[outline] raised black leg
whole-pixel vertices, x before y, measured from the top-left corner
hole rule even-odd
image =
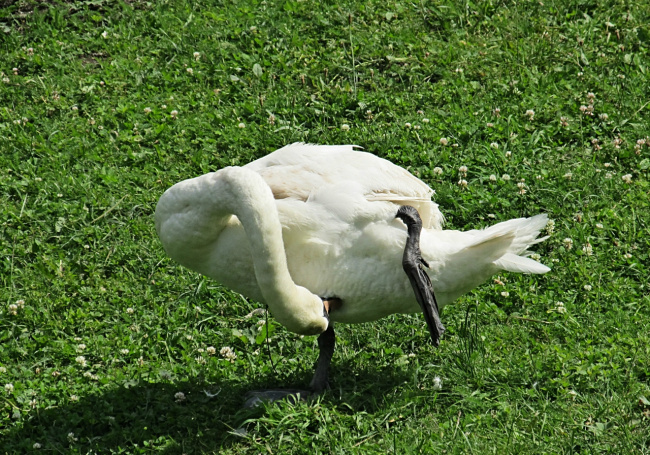
[[[319,351],[319,355],[316,366],[314,376],[310,384],[311,390],[315,393],[320,393],[329,387],[328,380],[328,372],[335,346],[335,334],[333,324],[333,322],[330,322],[327,330],[320,335],[318,339]]]
[[[430,279],[423,267],[428,267],[427,262],[421,257],[420,242],[420,235],[422,227],[422,222],[418,212],[413,206],[401,206],[397,212],[396,217],[401,219],[406,225],[408,230],[408,235],[405,247],[402,264],[412,286],[415,296],[423,311],[431,337],[434,346],[438,346],[442,335],[445,330],[439,316],[438,306]]]

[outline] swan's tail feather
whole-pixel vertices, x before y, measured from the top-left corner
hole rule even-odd
[[[519,218],[499,223],[484,230],[471,231],[474,237],[472,242],[462,251],[471,251],[470,257],[480,257],[493,264],[500,269],[512,272],[542,274],[547,272],[551,269],[528,257],[530,254],[529,247],[548,238],[544,237],[538,238],[541,231],[546,225],[548,221],[547,215],[542,214],[527,218]]]
[[[487,235],[478,237],[471,243],[464,248],[461,252],[466,254],[470,257],[474,257],[489,258],[490,261],[495,260],[506,254],[515,238],[512,232],[503,231],[499,232],[491,232]]]
[[[493,231],[487,235],[477,236],[473,242],[453,255],[450,260],[458,270],[462,271],[462,275],[474,277],[478,277],[484,273],[486,269],[486,265],[498,260],[506,254],[510,247],[514,239],[513,233],[505,231],[497,232]],[[483,231],[484,235],[487,232]]]
[[[537,238],[548,222],[548,218],[546,214],[540,214],[529,218],[521,218],[508,221],[512,226],[513,230],[516,231],[516,239],[513,243],[513,248],[511,252],[516,254],[520,254],[526,251],[528,247],[543,241],[548,238],[548,236]]]
[[[543,274],[551,270],[550,268],[532,259],[516,255],[517,254],[508,253],[494,262],[495,265],[504,270],[512,272],[522,273]]]
[[[548,238],[548,236],[538,238],[539,234],[548,222],[548,218],[546,214],[542,214],[527,218],[519,218],[500,223],[484,231],[487,233],[493,230],[510,232],[515,236],[506,253],[501,257],[493,262],[498,268],[512,272],[542,274],[548,272],[550,268],[534,260],[526,257],[530,255],[529,247],[542,241]]]

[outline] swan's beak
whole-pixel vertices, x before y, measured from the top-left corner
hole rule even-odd
[[[328,327],[331,326],[330,317],[330,313],[338,309],[342,306],[342,300],[336,297],[326,298],[321,297],[323,304],[323,316],[327,319],[328,323]]]
[[[422,227],[421,219],[416,209],[410,206],[402,206],[398,211],[396,217],[401,219],[406,224],[408,231],[408,236],[404,251],[402,263],[403,268],[408,277],[416,298],[423,311],[433,344],[437,347],[440,343],[440,339],[445,330],[439,316],[438,307],[430,278],[423,267],[428,267],[427,262],[422,258],[419,244],[420,234]]]
[[[334,297],[326,298],[322,298],[321,296],[321,298],[323,302],[324,309],[329,317],[329,313],[338,309],[342,306],[342,302],[341,299]]]

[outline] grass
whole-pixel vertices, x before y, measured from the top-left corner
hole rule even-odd
[[[650,11],[644,1],[543,1],[342,2],[335,6],[299,1],[138,1],[48,2],[4,1],[0,10],[0,394],[0,453],[101,453],[650,453],[649,169],[650,165]],[[553,270],[544,277],[502,274],[445,309],[443,318],[448,330],[439,349],[429,346],[422,317],[397,315],[372,324],[339,327],[331,391],[313,402],[275,405],[253,411],[241,411],[245,391],[268,386],[305,386],[317,354],[315,337],[300,338],[269,321],[269,355],[259,328],[266,317],[250,314],[258,305],[169,261],[155,236],[152,215],[159,194],[177,181],[226,166],[244,164],[293,141],[357,144],[410,170],[434,188],[450,228],[471,229],[514,217],[546,213],[555,221],[552,236],[535,250]],[[237,358],[220,355],[229,346]]]

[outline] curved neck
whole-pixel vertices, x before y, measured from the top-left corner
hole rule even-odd
[[[191,225],[187,230],[198,235],[172,236],[181,238],[181,248],[201,248],[201,245],[190,245],[200,240],[203,247],[216,239],[221,231],[215,227],[219,220],[235,215],[243,225],[250,247],[257,284],[274,317],[291,331],[306,334],[319,334],[327,328],[327,321],[323,316],[323,305],[321,299],[302,287],[295,285],[289,273],[282,235],[282,228],[272,191],[259,174],[244,168],[230,167],[216,172],[181,182],[168,190],[161,198],[156,210],[157,226],[161,239],[165,245],[164,225],[165,219],[164,213],[186,218]],[[212,233],[215,239],[203,238],[207,233]],[[185,230],[177,225],[177,232]]]

